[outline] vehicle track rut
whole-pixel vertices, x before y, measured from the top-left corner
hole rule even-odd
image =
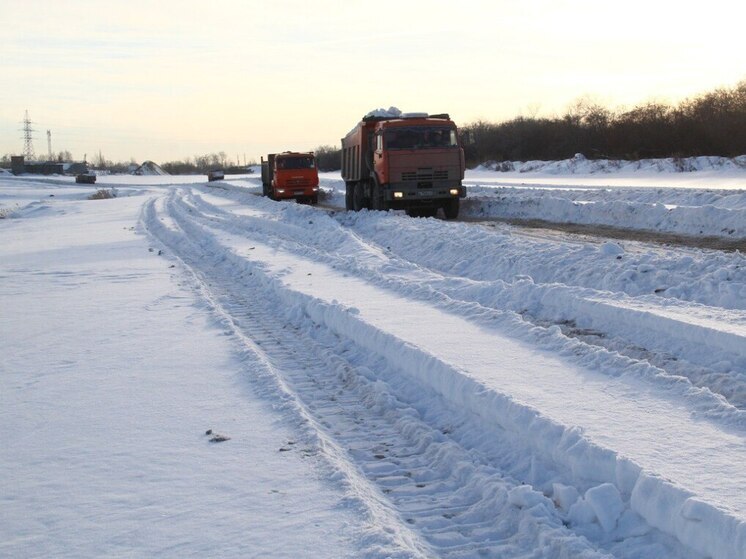
[[[732,363],[746,362],[746,356],[737,337],[725,331],[731,328],[746,332],[746,315],[743,311],[705,307],[676,299],[650,296],[640,305],[631,294],[616,293],[611,300],[608,293],[580,285],[517,281],[508,277],[489,278],[461,276],[446,264],[416,258],[408,247],[417,242],[418,231],[383,229],[390,243],[382,246],[379,238],[355,226],[355,218],[342,214],[331,214],[337,228],[334,232],[339,238],[340,254],[331,254],[317,248],[314,236],[330,232],[314,229],[319,224],[310,224],[312,235],[292,224],[266,223],[267,215],[245,215],[240,225],[236,223],[236,216],[210,203],[197,192],[192,192],[180,202],[213,220],[213,226],[231,229],[238,226],[249,232],[266,234],[296,253],[309,255],[318,260],[354,269],[359,277],[376,278],[379,283],[428,299],[436,292],[447,305],[478,306],[498,314],[515,313],[525,322],[547,328],[556,324],[566,335],[581,341],[588,348],[600,348],[640,362],[655,369],[655,377],[662,371],[672,384],[677,384],[673,379],[684,377],[694,386],[724,397],[739,410],[746,411],[746,376],[738,373],[738,365],[733,373],[705,362],[696,362],[697,356],[728,355]],[[697,328],[697,315],[713,313],[730,317],[732,326],[724,322],[720,333],[714,338],[709,328]],[[691,314],[690,323],[677,329],[689,332],[686,343],[664,334],[671,326],[671,310],[676,310],[682,317]],[[640,338],[641,316],[650,317],[650,312],[658,313],[646,328],[660,328],[658,347],[644,347],[639,344],[650,337],[644,329]],[[706,351],[694,350],[702,343],[712,343],[721,341],[726,347],[713,346]],[[534,309],[521,307],[530,299],[537,301]],[[568,308],[583,309],[578,316],[566,313]],[[609,322],[608,316],[615,316],[614,322]]]
[[[280,303],[262,277],[261,271],[246,260],[243,277],[236,279],[230,255],[205,252],[203,232],[190,219],[211,220],[209,215],[196,216],[197,208],[183,202],[183,192],[165,202],[166,219],[181,230],[169,231],[159,225],[154,203],[147,211],[154,215],[144,219],[149,232],[175,254],[189,269],[245,338],[253,341],[251,351],[259,351],[320,429],[342,449],[347,460],[360,472],[404,528],[415,532],[427,545],[422,554],[443,557],[523,557],[530,549],[545,549],[549,557],[609,557],[564,526],[558,515],[549,517],[508,503],[510,491],[522,485],[472,449],[463,447],[449,435],[447,425],[430,424],[400,393],[387,387],[381,370],[390,366],[379,358],[366,356],[364,351],[330,333],[293,325],[279,308]],[[173,241],[177,235],[189,238],[189,243]],[[524,523],[533,523],[536,529],[526,532]],[[283,450],[293,451],[292,444]],[[454,419],[461,416],[454,410]]]

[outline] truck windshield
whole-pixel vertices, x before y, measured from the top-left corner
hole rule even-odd
[[[400,127],[388,129],[384,133],[385,147],[388,149],[416,149],[443,148],[458,147],[456,132],[454,129],[442,127],[422,126],[420,127]]]
[[[296,157],[285,157],[277,160],[277,169],[305,169],[314,168],[315,165],[314,158],[310,156],[300,156]]]

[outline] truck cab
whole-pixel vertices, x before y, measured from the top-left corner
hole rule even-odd
[[[434,216],[441,207],[447,219],[455,219],[458,215],[461,198],[466,197],[466,190],[462,183],[465,168],[464,153],[460,145],[456,124],[446,115],[409,114],[398,117],[365,117],[342,141],[342,174],[346,184],[346,209],[404,209],[411,216]]]
[[[434,207],[430,200],[437,199],[457,200],[465,195],[465,188],[460,184],[464,177],[464,155],[459,143],[455,124],[449,121],[438,122],[430,119],[404,119],[378,122],[374,132],[373,169],[379,183],[387,185],[382,192],[383,198],[395,208],[399,202],[406,202],[408,206]]]
[[[295,199],[300,202],[305,201],[315,205],[318,201],[319,181],[315,158],[312,152],[288,152],[276,154],[269,154],[267,160],[261,159],[262,173],[263,194],[275,200],[288,199]]]

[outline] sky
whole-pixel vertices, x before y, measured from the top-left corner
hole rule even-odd
[[[746,77],[745,41],[740,27],[746,18],[746,4],[733,0],[689,1],[628,0],[624,3],[556,0],[368,1],[297,0],[127,1],[0,0],[0,154],[22,154],[24,110],[33,122],[33,145],[38,156],[47,155],[47,130],[51,130],[52,152],[70,151],[76,160],[101,154],[110,161],[170,161],[223,151],[231,161],[259,160],[260,155],[285,150],[310,150],[322,145],[336,145],[364,114],[375,108],[395,106],[404,111],[448,112],[458,125],[481,120],[497,122],[519,116],[550,116],[561,114],[582,97],[616,110],[653,100],[673,103],[723,87],[733,87]]]

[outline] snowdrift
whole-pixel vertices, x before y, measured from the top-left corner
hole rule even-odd
[[[550,162],[541,161],[489,163],[467,172],[468,198],[462,202],[462,216],[472,218],[490,218],[546,221],[554,223],[614,227],[667,234],[735,240],[746,239],[746,155],[731,159],[715,157],[630,161],[588,160],[580,154],[570,160]]]
[[[487,162],[475,168],[476,171],[482,170],[504,172],[531,173],[542,173],[552,175],[572,174],[625,173],[685,173],[709,170],[736,171],[743,171],[746,175],[746,155],[733,158],[710,156],[679,158],[664,158],[637,160],[638,161],[599,159],[589,160],[582,154],[577,154],[571,159],[559,161],[541,161],[537,160],[522,162]]]

